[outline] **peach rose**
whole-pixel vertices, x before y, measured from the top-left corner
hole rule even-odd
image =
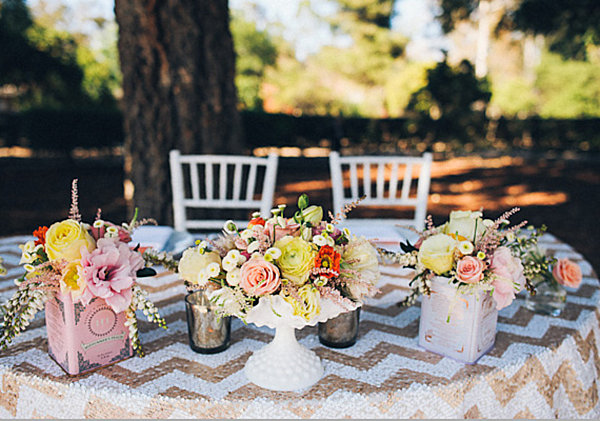
[[[558,260],[554,267],[552,272],[556,280],[561,284],[568,287],[574,288],[578,288],[582,280],[582,274],[579,265],[569,260],[569,259],[564,258]]]
[[[248,294],[252,296],[258,296],[271,293],[277,290],[281,283],[278,268],[273,264],[264,260],[264,258],[258,256],[250,259],[241,266],[240,272],[241,278],[239,284],[242,289]]]
[[[486,265],[483,261],[477,258],[470,256],[465,256],[457,263],[456,276],[459,281],[466,283],[474,284],[480,281],[483,277],[483,271]]]

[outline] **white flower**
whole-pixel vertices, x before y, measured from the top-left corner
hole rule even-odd
[[[209,277],[212,278],[219,276],[220,272],[220,266],[218,263],[214,262],[212,263],[211,263],[207,266],[206,271]]]
[[[494,225],[494,221],[493,221],[489,219],[484,219],[483,221],[483,225],[488,228]]]
[[[265,257],[269,256],[274,260],[278,259],[281,255],[282,253],[280,249],[276,247],[270,247],[265,253]]]
[[[474,247],[472,243],[467,240],[465,240],[460,242],[458,247],[461,254],[465,255],[469,255],[474,251]]]
[[[224,224],[223,230],[228,234],[232,234],[236,232],[237,232],[237,227],[235,223],[231,220],[227,220]]]
[[[344,235],[349,238],[351,237],[351,233],[349,229],[347,228],[343,228],[343,230],[342,230]]]
[[[260,246],[260,242],[256,241],[254,241],[248,245],[247,251],[248,253],[252,253],[259,250]]]
[[[509,242],[511,242],[515,240],[515,236],[514,231],[513,233],[512,231],[507,233],[506,238]]]
[[[239,250],[235,249],[229,251],[225,257],[225,259],[230,259],[236,263],[241,263],[245,261],[245,257],[241,254]]]
[[[255,235],[254,231],[251,229],[246,229],[240,233],[240,237],[246,240],[250,239],[251,238]]]
[[[25,264],[24,267],[24,268],[27,272],[31,272],[35,271],[35,267],[33,265],[29,264]]]
[[[335,228],[333,224],[329,223],[327,224],[326,225],[326,231],[329,233],[333,233]]]
[[[226,278],[227,283],[232,286],[237,286],[239,283],[241,279],[241,271],[239,268],[235,268],[227,273]]]
[[[257,211],[252,213],[252,218],[259,218],[261,216],[260,212]]]
[[[231,256],[227,255],[222,261],[222,266],[224,270],[228,272],[233,270],[233,269],[237,268],[237,260],[232,258]]]
[[[112,237],[116,237],[118,234],[118,230],[116,227],[112,226],[108,227],[106,230],[105,238],[107,236]]]
[[[103,227],[104,225],[104,221],[100,219],[98,219],[93,223],[93,227],[98,229]]]
[[[317,236],[313,236],[312,241],[315,244],[320,247],[327,245],[327,239],[322,235],[315,235]]]

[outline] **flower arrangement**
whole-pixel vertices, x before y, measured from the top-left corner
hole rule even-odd
[[[405,266],[414,268],[417,272],[411,282],[412,291],[401,304],[410,306],[420,294],[430,294],[431,279],[437,276],[447,278],[449,283],[456,287],[457,293],[467,294],[482,291],[491,294],[499,310],[511,304],[518,292],[524,288],[534,293],[532,279],[540,270],[531,259],[531,251],[546,228],[536,230],[530,229],[523,235],[521,229],[528,223],[524,221],[511,227],[508,219],[520,209],[514,208],[495,220],[484,219],[481,211],[454,211],[450,213],[448,221],[440,226],[434,226],[431,217],[428,217],[426,230],[420,233],[420,237],[414,246],[409,243],[401,244],[403,252],[395,253],[382,249],[378,249],[382,255]]]
[[[101,219],[101,210],[97,213],[95,221],[91,225],[81,221],[78,206],[77,179],[72,183],[72,202],[68,219],[53,224],[49,227],[40,227],[32,233],[36,239],[21,245],[22,254],[21,261],[26,273],[14,282],[19,287],[14,295],[2,308],[4,315],[3,328],[0,338],[0,347],[6,348],[18,334],[26,328],[35,315],[54,294],[59,292],[70,296],[73,302],[87,305],[95,298],[102,298],[116,314],[125,312],[132,348],[142,357],[143,352],[138,335],[136,309],[142,310],[149,320],[166,329],[165,320],[160,316],[154,304],[147,299],[147,293],[136,283],[137,273],[145,268],[146,264],[143,256],[138,249],[128,247],[133,229],[152,220],[137,220],[137,211],[132,221],[119,226]]]
[[[206,240],[184,251],[178,267],[178,272],[189,290],[204,288],[218,307],[217,312],[223,316],[233,315],[245,320],[249,312],[264,298],[268,298],[275,314],[280,305],[287,305],[292,314],[308,322],[320,313],[323,299],[327,298],[347,311],[355,308],[366,297],[374,295],[377,291],[375,285],[380,276],[376,249],[364,238],[358,238],[345,229],[341,230],[335,226],[338,222],[355,204],[346,208],[329,222],[323,220],[323,209],[319,206],[309,206],[307,195],[301,195],[298,201],[298,210],[293,217],[284,217],[285,204],[273,209],[271,218],[265,220],[256,212],[246,228],[239,229],[233,221],[226,222],[222,235],[215,240]]]

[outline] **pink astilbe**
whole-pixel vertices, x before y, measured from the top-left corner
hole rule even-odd
[[[347,298],[342,296],[338,290],[334,288],[326,286],[317,286],[317,290],[318,290],[321,297],[329,299],[340,306],[349,311],[353,310],[356,307],[353,301]]]
[[[19,288],[25,288],[28,284],[30,289],[57,291],[60,289],[60,281],[62,277],[62,270],[66,267],[68,263],[66,260],[60,259],[61,260],[50,261],[42,263],[34,268],[37,275],[27,278],[19,284]]]
[[[95,297],[103,298],[112,309],[117,313],[124,311],[131,305],[132,295],[132,288],[138,270],[144,267],[144,261],[141,255],[129,249],[127,245],[114,239],[103,238],[98,240],[96,249],[90,253],[82,248],[81,271],[81,276],[86,280],[87,286],[81,298],[82,302],[86,305]]]
[[[78,179],[74,179],[72,182],[71,199],[71,204],[69,214],[69,218],[78,222],[81,222],[81,216],[79,211],[78,202]]]
[[[505,236],[507,232],[503,232],[499,231],[499,227],[504,221],[508,221],[511,216],[518,212],[520,208],[516,207],[504,213],[497,219],[493,223],[485,232],[485,233],[477,244],[476,249],[485,253],[489,257],[490,252],[497,248],[500,243]],[[513,232],[526,225],[527,221],[524,221],[519,224],[511,228],[508,232]]]

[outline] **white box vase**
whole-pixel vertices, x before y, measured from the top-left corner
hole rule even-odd
[[[493,347],[495,338],[498,314],[495,302],[488,292],[481,291],[470,294],[457,294],[456,287],[448,282],[448,278],[434,277],[431,283],[431,296],[423,295],[421,305],[421,311],[419,331],[419,345],[428,350],[452,358],[461,362],[472,364]]]

